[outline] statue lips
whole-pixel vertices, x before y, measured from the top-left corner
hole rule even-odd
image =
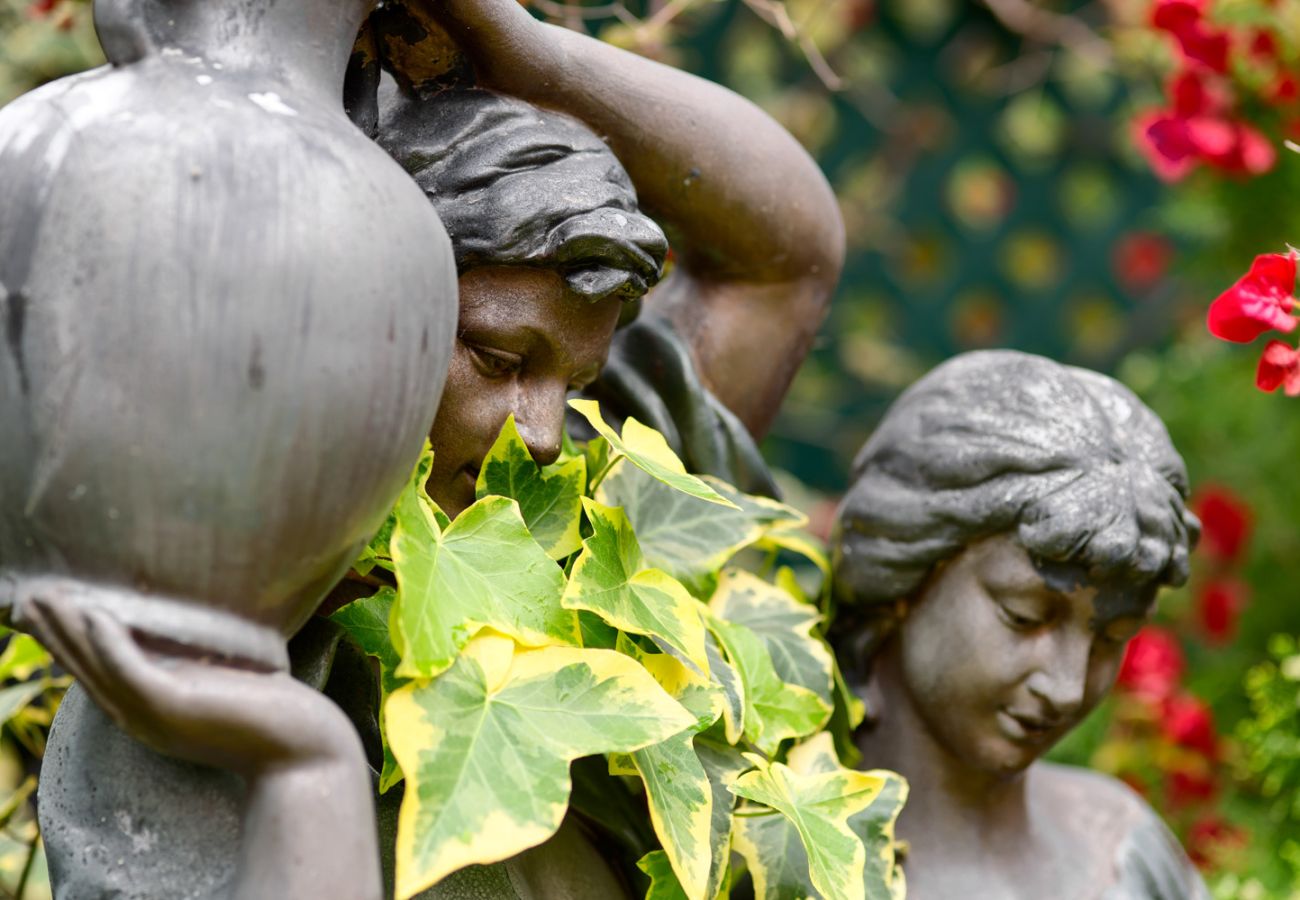
[[[1014,743],[1034,746],[1050,744],[1059,733],[1064,723],[1059,717],[1048,717],[1003,708],[998,711],[999,725],[1003,735]]]

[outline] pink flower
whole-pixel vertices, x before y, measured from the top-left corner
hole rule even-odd
[[[1203,162],[1226,172],[1243,175],[1257,175],[1269,171],[1276,162],[1276,150],[1262,133],[1243,123],[1206,115],[1186,116],[1159,110],[1143,114],[1135,122],[1135,140],[1160,178],[1171,182],[1181,180],[1199,163]]]
[[[1249,506],[1231,490],[1225,487],[1210,485],[1198,490],[1191,501],[1191,507],[1202,523],[1201,551],[1213,559],[1230,563],[1237,559],[1248,541],[1251,529],[1251,512]]]
[[[1218,737],[1210,709],[1203,701],[1191,695],[1179,694],[1169,698],[1165,701],[1161,722],[1162,730],[1167,738],[1175,744],[1197,751],[1209,760],[1216,759],[1218,751]]]
[[[1221,578],[1204,585],[1197,598],[1197,612],[1201,629],[1211,643],[1223,643],[1235,636],[1237,621],[1248,600],[1250,587],[1237,579]]]
[[[1173,694],[1182,676],[1185,664],[1181,647],[1173,634],[1157,626],[1148,625],[1140,630],[1129,643],[1116,681],[1120,687],[1145,700],[1156,702],[1162,702]]]
[[[1300,396],[1300,351],[1281,341],[1273,340],[1268,343],[1261,357],[1257,371],[1256,382],[1258,388],[1267,392],[1274,392],[1280,385],[1288,396]]]
[[[1294,292],[1296,268],[1294,251],[1288,254],[1268,254],[1257,256],[1248,273],[1215,300],[1210,307],[1207,320],[1209,331],[1215,336],[1227,341],[1247,343],[1271,328],[1290,333],[1296,326],[1296,319],[1287,314],[1295,304]]]

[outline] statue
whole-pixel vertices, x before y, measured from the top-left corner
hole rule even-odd
[[[429,493],[451,515],[470,503],[479,463],[510,413],[537,460],[545,463],[558,453],[568,392],[592,385],[609,353],[611,371],[591,388],[599,399],[664,429],[696,469],[723,473],[751,487],[768,483],[755,447],[810,343],[840,271],[844,235],[833,196],[816,166],[786,132],[746,101],[715,85],[533,19],[512,0],[460,0],[428,6],[474,64],[478,88],[423,97],[386,85],[379,117],[379,141],[408,168],[448,224],[459,275],[460,322],[445,390],[430,434],[437,455]],[[280,715],[293,685],[280,677],[173,658],[172,647],[148,644],[108,621],[58,602],[38,605],[29,624],[79,679],[55,722],[42,780],[41,815],[57,897],[84,900],[120,893],[138,898],[227,897],[242,883],[273,884],[292,859],[291,848],[249,828],[261,802],[246,782],[248,769],[292,758],[313,769],[276,808],[284,828],[373,839],[374,819],[328,800],[355,777],[330,755],[332,729],[310,719],[332,705],[303,702],[299,715]],[[540,892],[605,899],[624,889],[576,825],[548,844],[505,865],[444,882],[430,896],[531,896]],[[295,675],[343,706],[376,765],[375,686],[366,660],[327,622],[317,617],[291,644]],[[378,447],[390,440],[379,420],[357,408],[299,447],[304,459],[344,431]],[[379,889],[363,865],[347,875],[326,869],[330,892],[295,883],[275,897],[373,896]],[[673,234],[678,259],[672,274],[643,300],[639,320],[614,335],[625,310],[658,280],[668,244],[641,205]],[[423,259],[437,242],[413,232],[392,240],[392,252]],[[241,767],[210,751],[217,734],[230,734],[249,760]],[[325,604],[330,609],[374,587],[345,582]],[[380,832],[391,840],[392,791],[379,810]],[[402,379],[402,385],[423,384],[431,411],[438,379]],[[303,852],[302,867],[316,865],[318,852]]]
[[[44,86],[0,113],[0,434],[0,614],[37,633],[110,713],[161,750],[242,774],[249,799],[237,896],[308,896],[338,884],[358,898],[379,894],[374,834],[329,828],[331,816],[373,816],[361,744],[339,709],[286,674],[285,639],[306,621],[380,523],[408,476],[439,398],[454,335],[454,272],[449,243],[436,215],[399,168],[348,121],[340,98],[355,33],[370,9],[367,0],[337,0],[325,16],[313,0],[256,0],[230,5],[194,0],[98,0],[95,19],[111,66]],[[337,788],[328,799],[301,789],[326,772]],[[122,808],[126,831],[151,827],[149,813]],[[386,438],[380,442],[337,423],[363,420]],[[101,847],[81,847],[91,865],[113,866]],[[261,700],[255,715],[239,707],[254,689]],[[283,814],[288,800],[302,816],[295,822]],[[278,866],[259,865],[273,847]]]
[[[941,365],[899,397],[857,458],[834,542],[838,657],[866,701],[869,718],[856,737],[866,763],[896,770],[910,780],[911,795],[898,824],[899,837],[911,844],[905,869],[911,898],[1208,898],[1205,887],[1181,848],[1146,803],[1122,783],[1099,774],[1039,760],[1103,698],[1113,683],[1127,642],[1149,617],[1159,587],[1183,583],[1199,523],[1184,505],[1188,488],[1185,467],[1158,418],[1128,390],[1105,376],[1016,352],[969,353]]]

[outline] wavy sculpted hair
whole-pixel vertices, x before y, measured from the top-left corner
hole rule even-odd
[[[576,119],[506,96],[471,88],[451,89],[428,97],[405,95],[391,78],[385,78],[379,94],[378,142],[399,162],[424,190],[450,234],[459,271],[487,265],[516,265],[560,269],[573,292],[592,301],[611,296],[636,300],[658,281],[668,250],[663,230],[638,210],[636,192],[623,166],[598,136]]]
[[[1187,579],[1189,552],[1199,535],[1200,523],[1184,504],[1189,490],[1185,466],[1160,419],[1130,391],[1109,377],[1013,351],[986,351],[960,355],[935,369],[899,396],[855,460],[852,484],[840,508],[833,546],[835,590],[847,622],[835,631],[854,642],[856,660],[873,653],[891,629],[897,602],[914,596],[934,567],[981,538],[1009,532],[1035,560],[1083,565],[1098,580],[1124,579],[1143,584],[1179,585]]]

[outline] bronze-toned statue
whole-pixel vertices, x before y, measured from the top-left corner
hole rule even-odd
[[[842,666],[854,674],[869,711],[857,740],[867,765],[894,769],[908,778],[912,789],[897,830],[910,846],[906,866],[910,898],[944,898],[1208,898],[1205,887],[1176,841],[1145,802],[1120,782],[1097,773],[1038,761],[1109,692],[1128,641],[1151,613],[1159,587],[1183,583],[1199,523],[1184,505],[1188,487],[1185,467],[1157,416],[1111,378],[1024,354],[1000,351],[966,354],[942,365],[901,395],[859,455],[835,540],[835,585],[841,603],[837,647]]]
[[[447,384],[431,434],[436,454],[428,491],[449,514],[473,500],[473,476],[506,417],[511,412],[536,459],[549,462],[559,451],[567,392],[590,385],[610,354],[610,372],[592,391],[618,415],[632,414],[665,430],[694,469],[724,474],[756,490],[767,481],[753,442],[767,428],[825,310],[840,269],[844,240],[837,205],[817,167],[789,135],[751,104],[715,85],[534,20],[512,0],[428,4],[472,61],[479,87],[419,98],[385,86],[378,140],[404,164],[448,223],[459,274],[460,323]],[[267,675],[172,661],[132,642],[124,632],[57,605],[43,607],[32,627],[43,636],[68,637],[55,649],[96,702],[78,689],[70,692],[54,728],[42,778],[41,814],[56,890],[71,900],[123,893],[138,898],[226,897],[239,880],[270,877],[287,860],[283,847],[249,834],[244,782],[226,770],[181,762],[147,749],[177,752],[168,735],[191,732],[199,745],[177,755],[202,763],[221,762],[200,745],[216,730],[238,733],[246,751],[275,761],[286,746],[307,758],[330,747],[328,732],[285,712],[287,692],[256,686]],[[431,896],[613,896],[624,888],[576,827],[567,827],[547,845],[504,866],[463,874],[434,889]],[[327,622],[317,618],[291,645],[297,675],[345,708],[377,767],[376,689],[367,661]],[[629,304],[658,281],[668,245],[661,231],[639,208],[654,216],[672,236],[677,258],[671,274],[645,298],[638,321],[614,333]],[[372,818],[304,807],[301,814],[342,834],[374,834]],[[335,877],[330,895],[288,891],[275,896],[369,896],[371,877],[365,871]],[[328,797],[344,774],[318,771],[306,796]],[[240,702],[232,707],[181,702],[199,695],[226,696],[240,678]],[[383,443],[363,413],[331,423]],[[390,838],[396,791],[384,796],[380,831]],[[346,584],[329,603],[335,605],[358,595]],[[291,828],[300,815],[289,808],[281,819]],[[419,255],[425,248],[405,241],[402,252]]]

